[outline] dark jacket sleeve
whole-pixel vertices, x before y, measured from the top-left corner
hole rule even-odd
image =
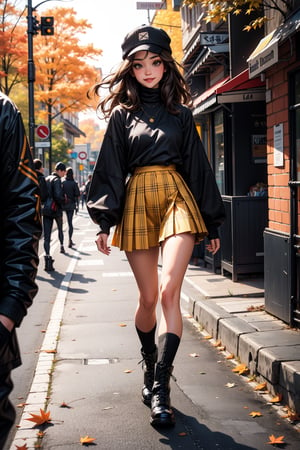
[[[20,114],[14,105],[8,100],[0,99],[0,138],[1,202],[0,244],[1,248],[1,275],[0,313],[12,319],[19,326],[37,292],[37,286],[35,282],[38,263],[38,244],[41,234],[40,204],[39,187],[37,175],[34,169],[33,163]]]
[[[124,127],[122,110],[115,108],[109,121],[107,128],[94,171],[87,199],[87,205],[88,211],[93,221],[100,226],[100,231],[104,232],[108,234],[111,227],[119,223],[121,219],[123,211],[125,195],[125,182],[128,172],[126,158],[126,147],[124,135]]]
[[[225,218],[225,211],[224,206],[215,178],[213,171],[209,162],[202,143],[197,131],[191,111],[187,108],[184,108],[185,121],[183,121],[184,133],[184,140],[182,149],[183,165],[179,170],[187,183],[197,203],[208,230],[208,239],[213,239],[218,237],[218,228],[223,222]]]

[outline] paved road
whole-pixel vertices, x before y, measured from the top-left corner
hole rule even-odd
[[[142,377],[139,351],[140,347],[136,337],[133,319],[136,304],[137,290],[124,253],[114,248],[110,257],[101,256],[96,251],[94,242],[96,228],[89,220],[86,213],[82,211],[75,220],[75,235],[76,249],[69,250],[66,255],[55,254],[56,273],[48,274],[40,266],[38,281],[41,287],[33,310],[20,334],[23,338],[28,328],[38,330],[27,342],[24,337],[24,364],[15,377],[15,393],[24,397],[30,389],[26,387],[31,376],[26,375],[23,392],[20,384],[24,371],[29,372],[35,360],[39,365],[31,389],[29,400],[21,419],[21,427],[17,432],[11,450],[26,443],[28,449],[33,449],[37,431],[26,419],[33,413],[38,413],[41,406],[48,396],[48,409],[51,413],[51,422],[42,428],[46,435],[40,440],[41,449],[74,449],[80,446],[80,437],[87,435],[96,439],[93,444],[104,450],[142,450],[166,448],[179,449],[263,450],[272,447],[267,443],[270,435],[284,436],[285,448],[292,450],[299,450],[299,433],[284,420],[280,418],[272,406],[266,402],[264,395],[255,393],[247,379],[232,372],[235,363],[226,359],[225,354],[211,344],[197,325],[184,310],[185,301],[195,288],[189,283],[183,283],[183,300],[184,333],[180,348],[176,357],[174,373],[176,380],[171,382],[172,392],[171,396],[177,420],[175,428],[170,430],[156,430],[149,425],[149,409],[141,403],[140,394]],[[46,388],[49,372],[52,374],[49,394]],[[262,415],[253,419],[249,414],[253,411],[259,411]],[[53,309],[50,322],[46,329],[47,315]],[[48,353],[52,347],[57,347],[57,354]],[[43,343],[40,335],[46,335]]]

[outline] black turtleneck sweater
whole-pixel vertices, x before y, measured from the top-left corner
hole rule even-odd
[[[210,239],[218,237],[217,227],[224,221],[224,206],[210,165],[195,126],[191,110],[185,106],[178,104],[178,115],[170,114],[166,109],[160,99],[160,89],[152,89],[141,87],[140,91],[141,99],[141,109],[136,112],[129,112],[120,106],[115,107],[110,118],[95,168],[88,198],[88,209],[93,221],[99,225],[101,231],[109,233],[110,227],[119,223],[123,212],[125,193],[125,182],[128,175],[134,172],[135,167],[157,165],[176,165],[178,172],[182,175],[196,200],[208,230]]]

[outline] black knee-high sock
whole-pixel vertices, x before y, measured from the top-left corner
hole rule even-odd
[[[165,333],[160,336],[159,335],[158,354],[158,362],[160,362],[166,365],[168,366],[166,367],[171,367],[178,349],[180,342],[180,337],[172,333]]]
[[[152,330],[148,332],[144,332],[140,330],[136,327],[136,330],[140,340],[142,346],[142,350],[146,353],[153,353],[156,347],[155,345],[155,341],[156,323]]]

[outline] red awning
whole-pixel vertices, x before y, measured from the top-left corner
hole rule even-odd
[[[212,86],[195,99],[194,103],[194,107],[198,105],[203,102],[212,95],[217,93],[218,88],[220,88],[228,81],[230,77],[226,77],[226,78],[220,81]]]
[[[226,92],[256,88],[265,86],[265,82],[261,81],[260,77],[249,79],[249,70],[247,69],[245,70],[235,77],[231,79],[224,84],[224,83],[219,87],[216,90],[216,94],[221,94]]]

